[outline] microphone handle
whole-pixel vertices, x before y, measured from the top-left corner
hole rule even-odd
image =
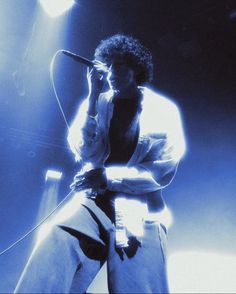
[[[76,61],[81,63],[87,66],[92,67],[94,66],[94,62],[88,59],[83,57],[71,52],[66,50],[62,50],[63,53],[68,56],[72,58]]]

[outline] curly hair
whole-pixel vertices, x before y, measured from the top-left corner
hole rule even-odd
[[[104,40],[102,40],[96,49],[94,55],[95,59],[99,60],[105,63],[109,63],[112,58],[116,57],[121,58],[135,71],[136,75],[136,81],[138,85],[141,85],[152,80],[153,74],[153,65],[151,52],[145,47],[136,39],[130,36],[120,34],[116,34]]]

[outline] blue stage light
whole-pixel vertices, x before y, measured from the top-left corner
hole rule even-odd
[[[75,0],[39,0],[39,2],[47,14],[51,17],[56,17],[62,14],[71,8],[75,2],[73,1]]]

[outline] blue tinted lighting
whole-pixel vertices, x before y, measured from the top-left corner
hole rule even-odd
[[[62,14],[68,10],[73,6],[74,2],[74,0],[39,0],[40,3],[42,7],[45,11],[50,17],[56,17]]]

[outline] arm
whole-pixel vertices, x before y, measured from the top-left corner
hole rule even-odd
[[[106,168],[107,184],[109,190],[122,192],[130,194],[136,194],[153,192],[157,190],[161,189],[168,185],[172,180],[175,174],[178,165],[178,161],[171,157],[170,153],[168,159],[160,158],[156,160],[154,156],[152,159],[145,159],[141,162],[131,167],[120,166],[110,167]]]
[[[72,151],[75,155],[76,161],[89,162],[93,162],[96,166],[96,161],[100,160],[97,156],[102,145],[100,131],[98,125],[97,105],[99,96],[101,91],[104,84],[103,79],[99,73],[97,68],[93,68],[90,72],[89,70],[87,76],[88,81],[89,95],[81,105],[72,124],[71,124],[67,140]]]
[[[145,147],[141,150],[135,163],[129,166],[114,166],[108,167],[102,170],[102,177],[104,180],[104,172],[107,179],[107,188],[112,191],[130,194],[138,194],[154,192],[168,186],[174,177],[179,161],[184,153],[185,149],[185,143],[180,116],[177,108],[173,107],[167,118],[166,124],[164,120],[165,131],[153,133],[149,137],[147,150],[144,151]],[[100,187],[100,181],[96,181],[97,175],[95,177],[93,172],[84,174],[81,174],[74,182],[73,187],[83,189],[88,188],[92,186],[95,190]]]
[[[185,143],[180,116],[177,107],[172,105],[166,123],[166,130],[163,135],[154,134],[150,139],[150,147],[142,159],[132,166],[128,167],[124,166],[115,166],[106,168],[107,181],[109,190],[122,192],[130,194],[139,194],[152,192],[163,188],[170,184],[176,172],[179,161],[183,155],[185,150]]]

